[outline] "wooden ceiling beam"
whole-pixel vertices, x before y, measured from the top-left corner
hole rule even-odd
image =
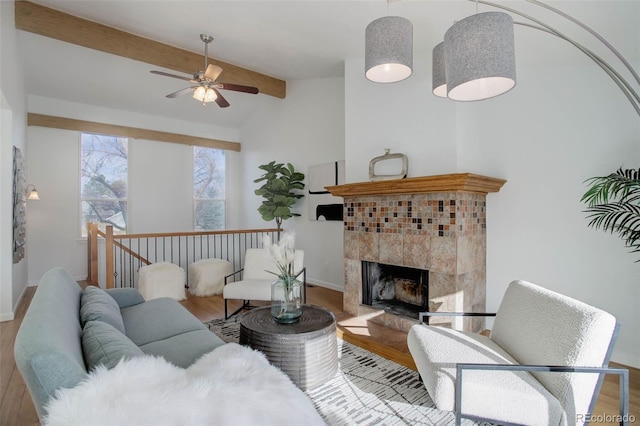
[[[191,75],[202,68],[204,55],[194,53],[81,18],[27,1],[15,1],[15,28],[89,48],[139,61]],[[286,81],[227,63],[210,57],[209,62],[218,65],[224,70],[222,75],[224,82],[254,86],[262,93],[283,99],[286,95]]]
[[[32,113],[28,113],[27,118],[27,125],[45,127],[68,130],[117,136],[155,141],[174,143],[192,146],[200,146],[239,152],[241,151],[241,143],[208,138],[159,131],[125,126],[74,119]]]

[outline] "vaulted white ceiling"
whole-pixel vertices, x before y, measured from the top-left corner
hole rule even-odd
[[[323,0],[273,1],[190,1],[186,0],[152,1],[36,0],[39,4],[141,36],[198,53],[204,52],[199,33],[207,33],[216,37],[208,52],[212,57],[285,80],[339,77],[343,75],[343,63],[346,58],[364,57],[364,29],[369,22],[387,14],[405,16],[414,24],[414,54],[430,58],[432,48],[441,41],[446,30],[454,21],[475,13],[476,4],[463,0],[408,0],[388,3],[384,0],[334,1]],[[257,110],[273,100],[262,94],[254,95],[223,91],[231,105],[222,110],[214,104],[204,108],[188,95],[168,100],[165,95],[187,86],[187,82],[150,74],[150,70],[158,67],[21,31],[19,41],[24,60],[24,72],[29,94],[223,126],[238,127]],[[640,62],[640,29],[633,35],[618,28],[638,28],[639,0],[615,1],[587,1],[565,0],[551,3],[592,26],[635,63]],[[573,59],[554,54],[554,46],[561,41],[533,30],[516,29],[517,64],[534,63],[538,61],[569,61]],[[565,21],[523,1],[496,1],[538,16],[580,40],[589,40]],[[480,11],[495,10],[480,4]]]

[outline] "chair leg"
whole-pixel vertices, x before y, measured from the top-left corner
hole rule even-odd
[[[241,306],[230,314],[228,316],[227,313],[227,299],[225,299],[225,320],[237,314],[244,309],[251,306],[249,306],[250,301],[248,300],[243,300],[243,302]]]

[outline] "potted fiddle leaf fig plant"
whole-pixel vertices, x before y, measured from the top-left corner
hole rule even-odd
[[[278,231],[278,240],[280,236],[280,228],[283,221],[292,217],[300,216],[300,214],[294,212],[290,209],[296,204],[297,200],[305,196],[301,192],[305,186],[303,182],[305,175],[295,170],[294,166],[290,163],[285,164],[272,161],[270,163],[258,166],[264,172],[260,178],[254,180],[254,183],[264,182],[259,189],[255,190],[255,194],[265,198],[258,210],[263,220],[268,221],[275,220]]]
[[[624,170],[621,168],[607,176],[589,178],[586,182],[591,186],[581,199],[589,208],[585,211],[590,219],[588,226],[617,234],[624,240],[627,247],[631,248],[631,252],[640,252],[640,169],[628,169]]]

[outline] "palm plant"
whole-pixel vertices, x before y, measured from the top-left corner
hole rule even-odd
[[[302,191],[306,185],[302,182],[306,176],[302,173],[295,171],[294,166],[289,163],[285,164],[273,161],[258,167],[265,172],[262,176],[254,181],[254,183],[264,182],[260,188],[255,190],[255,194],[263,196],[265,199],[258,209],[264,221],[270,221],[275,219],[278,230],[278,240],[280,235],[280,228],[283,220],[296,216],[301,215],[291,211],[291,207],[304,195],[296,191]]]
[[[591,186],[581,199],[589,208],[585,211],[590,219],[588,226],[618,234],[625,242],[626,246],[631,248],[631,252],[640,252],[640,168],[636,170],[619,168],[615,173],[605,176],[589,178],[586,182]]]

